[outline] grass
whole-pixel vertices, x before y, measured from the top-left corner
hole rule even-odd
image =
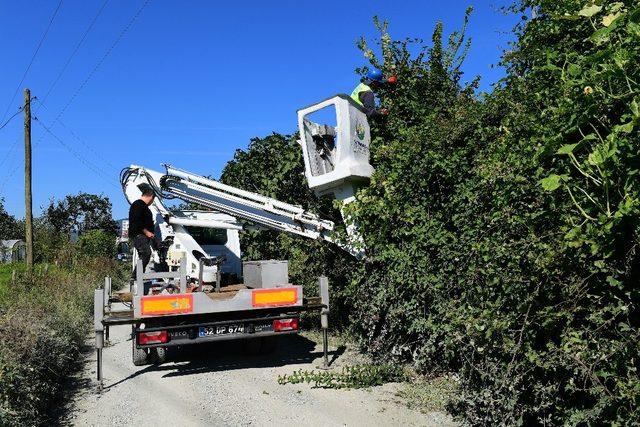
[[[458,382],[456,378],[452,376],[424,377],[418,376],[412,381],[403,383],[403,386],[396,394],[409,408],[418,410],[424,413],[437,411],[446,412],[447,403],[456,395],[458,387]]]
[[[81,353],[92,322],[93,289],[101,284],[105,275],[113,276],[116,284],[122,275],[117,264],[111,259],[79,258],[73,265],[57,267],[50,265],[36,265],[32,272],[27,272],[24,265],[0,265],[0,290],[5,289],[0,301],[0,426],[45,425],[55,424],[55,410],[59,404],[67,377],[81,367]],[[11,278],[13,269],[17,271],[14,284]]]
[[[12,263],[8,264],[0,264],[0,301],[2,300],[5,293],[10,287],[12,278],[13,271],[19,273],[24,271],[26,267],[24,263]]]
[[[21,277],[26,270],[26,263],[9,263],[7,264],[0,264],[0,303],[2,302],[7,293],[11,288],[12,284],[12,278],[15,270],[18,283]],[[34,266],[34,272],[40,275],[51,271],[57,267],[47,264],[38,264]]]

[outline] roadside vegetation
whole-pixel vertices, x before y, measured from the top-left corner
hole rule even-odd
[[[0,425],[48,425],[52,421],[49,417],[60,408],[62,387],[70,374],[81,367],[83,351],[92,317],[93,289],[100,285],[107,275],[112,276],[116,283],[126,280],[126,274],[114,260],[112,254],[115,247],[115,234],[113,228],[104,229],[105,224],[99,218],[88,216],[85,210],[59,209],[54,206],[35,221],[35,256],[37,263],[30,272],[23,263],[0,265]],[[7,224],[18,229],[15,237],[20,237],[22,224],[11,217],[0,218],[0,228]],[[84,230],[77,242],[71,242],[69,232],[73,230]],[[108,202],[102,215],[111,221],[111,206]]]
[[[249,257],[290,259],[291,279],[315,290],[315,277],[323,272],[331,277],[334,321],[350,329],[363,348],[379,359],[402,361],[433,377],[452,374],[459,380],[456,393],[448,396],[447,408],[457,417],[472,425],[640,424],[639,335],[639,268],[640,190],[638,178],[640,123],[640,11],[637,1],[521,0],[506,11],[523,17],[514,30],[517,40],[501,59],[508,75],[489,93],[478,94],[477,81],[464,77],[461,68],[469,45],[462,30],[445,37],[441,24],[436,27],[429,43],[419,39],[393,40],[387,22],[374,21],[381,35],[375,44],[363,39],[358,46],[372,66],[399,77],[397,86],[381,92],[381,104],[391,110],[389,117],[372,125],[371,161],[376,170],[369,186],[360,190],[348,210],[364,237],[368,259],[355,263],[337,249],[289,236],[250,233],[244,237],[244,248]],[[300,204],[330,218],[338,217],[331,204],[312,195],[301,181],[303,164],[294,136],[275,135],[254,139],[247,150],[239,150],[221,174],[224,182]]]
[[[10,263],[6,264],[0,264],[0,304],[4,294],[10,287],[12,280],[17,273],[23,272],[26,266],[22,263]]]

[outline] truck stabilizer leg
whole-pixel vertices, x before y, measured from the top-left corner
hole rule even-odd
[[[104,290],[100,289],[96,289],[94,293],[94,327],[96,342],[97,370],[98,389],[100,393],[103,387],[102,364],[102,352],[104,345],[104,326],[102,322],[104,315]]]
[[[97,363],[97,371],[98,389],[100,393],[103,388],[103,377],[102,368],[103,362],[102,358],[103,354],[103,336],[102,332],[96,332],[96,341]]]
[[[321,310],[321,325],[323,333],[323,369],[329,369],[328,350],[328,332],[329,296],[329,287],[328,278],[325,276],[321,276],[318,281],[319,285],[322,304],[326,306]]]

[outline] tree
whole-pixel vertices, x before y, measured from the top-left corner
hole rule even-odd
[[[14,217],[7,212],[4,207],[4,199],[0,198],[0,240],[20,239],[24,238],[23,232],[23,228],[20,222]]]
[[[116,249],[114,236],[111,234],[101,230],[90,230],[83,233],[78,240],[78,246],[81,255],[92,258],[99,257],[113,258],[116,254]]]
[[[115,234],[118,228],[116,223],[112,217],[112,206],[110,200],[105,196],[90,194],[81,192],[76,195],[67,195],[64,199],[59,201],[51,200],[45,212],[46,220],[56,229],[64,233],[78,232],[80,234],[92,230],[102,230],[109,233]]]

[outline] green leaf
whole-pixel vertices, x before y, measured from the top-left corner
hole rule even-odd
[[[635,117],[640,117],[640,108],[637,101],[635,99],[631,102],[630,107],[632,112]]]
[[[605,161],[606,160],[605,156],[601,150],[597,150],[589,154],[588,158],[588,162],[593,166],[602,165]]]
[[[575,64],[569,64],[568,68],[568,72],[572,77],[576,77],[580,75],[582,71],[581,67]]]
[[[606,27],[604,27],[594,32],[590,37],[591,40],[596,43],[602,43],[608,41],[609,37],[609,35],[614,28],[613,24],[612,26]]]
[[[602,20],[602,24],[606,27],[608,27],[622,15],[618,13],[611,13],[613,14],[606,15]]]
[[[562,146],[559,150],[558,148],[557,154],[568,154],[572,153],[575,148],[578,144],[577,143],[575,144],[570,144]]]
[[[615,127],[615,129],[617,132],[626,133],[630,133],[633,131],[634,127],[635,126],[633,121],[623,125],[619,125]]]
[[[540,184],[544,190],[549,191],[553,191],[560,187],[562,181],[566,181],[568,179],[568,175],[561,175],[553,174],[541,180],[540,179]]]
[[[602,7],[594,4],[594,5],[584,7],[579,13],[578,11],[578,15],[585,17],[591,17],[598,13],[602,10]]]
[[[558,17],[560,18],[558,19],[573,21],[583,18],[581,16],[577,15],[578,14],[572,15],[567,13]]]
[[[613,13],[615,13],[619,11],[624,7],[624,3],[622,2],[613,2],[609,7],[610,11]]]
[[[640,36],[640,25],[636,23],[630,22],[627,25],[627,29],[630,34],[637,37]]]

